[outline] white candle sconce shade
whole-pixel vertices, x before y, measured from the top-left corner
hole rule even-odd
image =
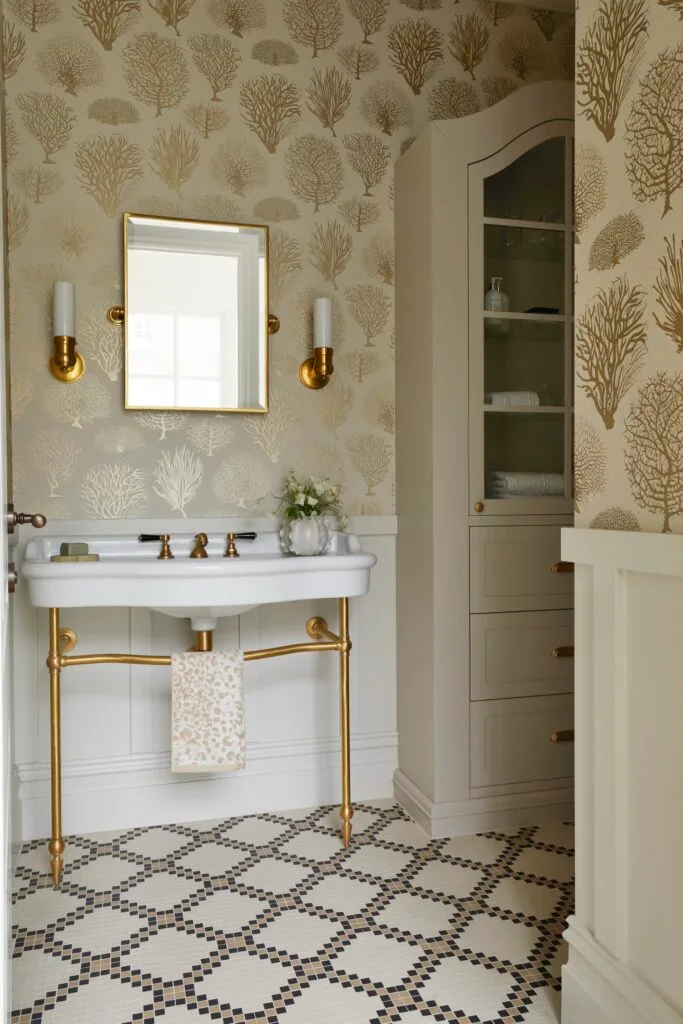
[[[78,380],[85,372],[85,364],[82,356],[76,351],[75,308],[75,286],[69,282],[57,281],[54,286],[53,295],[53,351],[49,361],[49,369],[54,377],[63,382],[72,382]]]
[[[313,320],[314,354],[300,365],[299,372],[299,378],[304,385],[311,389],[321,389],[326,385],[333,371],[332,318],[332,299],[324,297],[319,297],[314,300]]]

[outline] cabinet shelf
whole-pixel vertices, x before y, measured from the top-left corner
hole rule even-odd
[[[540,405],[538,406],[504,406],[489,404],[484,404],[483,409],[486,414],[492,413],[499,414],[529,414],[534,415],[547,413],[548,414],[562,414],[570,410],[569,407],[563,406]]]
[[[538,322],[543,321],[564,323],[567,318],[565,314],[535,313],[512,312],[482,311],[484,319],[503,320],[525,320]]]
[[[568,226],[563,222],[541,221],[528,220],[502,217],[484,217],[482,222],[486,225],[490,225],[514,228],[519,228],[535,230],[561,232],[568,230]]]

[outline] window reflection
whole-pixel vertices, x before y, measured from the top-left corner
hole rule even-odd
[[[127,259],[126,378],[126,404],[128,408],[249,409],[265,408],[267,391],[266,272],[263,229],[253,229],[250,233],[231,226],[196,224],[128,215]],[[180,222],[191,226],[178,232]]]

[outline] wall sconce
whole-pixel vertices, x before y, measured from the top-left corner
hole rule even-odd
[[[53,340],[54,350],[49,362],[50,371],[55,378],[63,382],[72,382],[78,380],[86,370],[82,356],[76,352],[75,325],[75,286],[71,282],[55,282],[53,294]]]
[[[299,370],[299,378],[306,387],[313,389],[319,389],[325,386],[333,372],[332,323],[332,301],[329,297],[315,298],[313,315],[314,355],[301,364]]]

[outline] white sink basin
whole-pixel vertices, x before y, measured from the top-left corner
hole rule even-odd
[[[212,629],[219,617],[238,615],[256,605],[319,598],[358,596],[367,592],[371,567],[377,562],[374,555],[360,551],[356,536],[336,532],[332,537],[330,553],[314,557],[286,556],[281,550],[278,532],[260,533],[254,541],[237,540],[240,558],[224,558],[225,535],[210,534],[206,560],[189,558],[195,537],[188,534],[171,534],[172,560],[158,560],[159,542],[140,543],[136,536],[85,536],[77,538],[88,543],[90,552],[101,555],[98,562],[52,562],[49,557],[60,552],[60,543],[76,539],[57,535],[32,537],[27,544],[19,578],[27,583],[30,602],[37,607],[146,607],[176,617],[189,617],[194,629]]]

